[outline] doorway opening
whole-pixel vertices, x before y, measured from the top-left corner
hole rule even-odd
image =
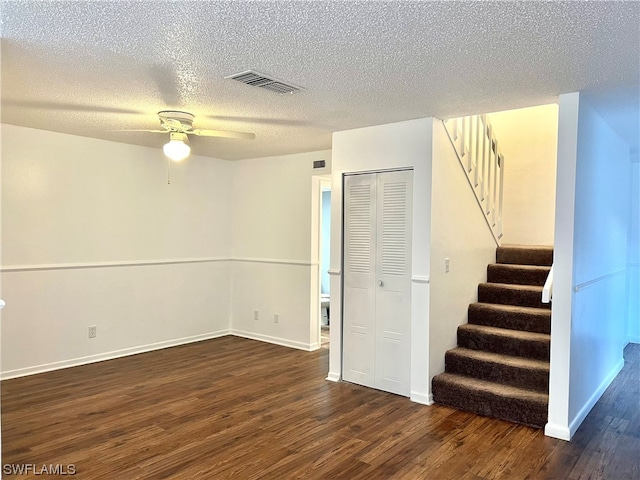
[[[310,282],[311,286],[310,295],[310,342],[314,349],[319,348],[329,349],[329,335],[331,319],[330,302],[330,279],[329,275],[330,261],[331,221],[331,175],[313,175],[312,180],[312,204],[311,239],[312,265]]]
[[[319,244],[320,300],[320,317],[319,321],[320,329],[320,343],[321,348],[329,349],[330,317],[330,280],[328,271],[330,267],[330,250],[331,228],[331,187],[330,183],[321,181]]]

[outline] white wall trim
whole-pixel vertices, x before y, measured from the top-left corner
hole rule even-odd
[[[568,427],[556,424],[547,423],[545,427],[545,435],[551,437],[556,438],[561,440],[570,441],[571,437],[570,431]]]
[[[350,176],[366,175],[373,174],[394,172],[411,171],[415,168],[412,166],[407,166],[403,167],[393,167],[389,168],[375,169],[371,170],[367,169],[356,170],[356,171],[343,172],[343,176],[347,177]]]
[[[280,264],[285,265],[308,266],[317,266],[319,262],[315,261],[316,262],[298,260],[288,259],[259,258],[245,257],[234,257],[229,260],[236,262],[257,263]]]
[[[306,351],[314,351],[321,347],[316,343],[312,344],[308,343],[298,342],[277,337],[239,330],[231,329],[229,333],[232,335],[253,340],[261,341],[278,345]]]
[[[413,275],[411,278],[411,282],[416,283],[425,284],[429,284],[430,282],[430,277],[425,275]]]
[[[0,374],[1,379],[4,380],[72,367],[133,355],[196,342],[212,339],[224,336],[229,334],[229,330],[222,330],[213,332],[175,339],[113,351],[46,364],[23,368],[6,371]]]
[[[570,435],[571,439],[575,433],[593,407],[597,402],[605,391],[620,372],[624,366],[624,359],[621,359],[603,381],[581,409],[576,416],[570,423],[569,427]]]
[[[338,382],[341,380],[341,377],[339,373],[331,372],[329,372],[327,377],[326,378],[327,381]]]
[[[434,403],[432,394],[426,395],[422,393],[411,391],[410,396],[410,400],[413,402],[421,404],[430,406]]]
[[[134,261],[93,262],[52,264],[16,265],[0,266],[0,273],[32,271],[64,270],[106,268],[131,267],[166,265],[202,263],[229,262],[263,263],[302,266],[317,266],[318,262],[305,261],[289,259],[257,258],[241,257],[204,257],[202,258],[189,258],[161,259]]]
[[[626,268],[607,274],[603,275],[594,279],[584,282],[574,287],[574,291],[577,292],[589,286],[610,278],[621,274],[626,272]]]
[[[59,270],[82,269],[107,268],[148,266],[201,263],[223,262],[232,260],[231,258],[219,257],[205,257],[203,258],[188,258],[166,259],[131,261],[97,262],[75,263],[53,264],[18,265],[0,266],[0,272],[4,273],[13,272],[36,271]]]

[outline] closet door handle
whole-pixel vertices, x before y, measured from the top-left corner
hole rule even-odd
[[[377,285],[381,287],[384,286],[384,282],[382,280],[378,280],[377,283]]]

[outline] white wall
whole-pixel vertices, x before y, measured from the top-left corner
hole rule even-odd
[[[547,434],[566,439],[570,438],[623,365],[622,351],[627,339],[628,298],[627,293],[627,243],[629,236],[631,195],[629,178],[631,171],[629,148],[590,106],[582,94],[574,93],[560,96],[554,275],[554,294],[552,318],[549,422],[545,430]]]
[[[331,298],[330,365],[329,380],[340,380],[342,370],[341,359],[341,294],[342,290],[340,273],[342,257],[342,208],[343,194],[342,190],[343,174],[347,172],[363,172],[408,167],[413,167],[412,271],[411,370],[411,400],[429,404],[429,373],[428,369],[429,355],[429,287],[428,283],[430,267],[429,260],[431,201],[431,163],[433,118],[428,118],[333,133],[332,185]]]
[[[627,263],[628,273],[628,296],[629,294],[627,329],[627,338],[629,342],[640,343],[640,283],[639,279],[640,275],[639,271],[640,253],[640,181],[640,165],[637,160],[637,153],[635,153],[635,161],[631,164],[630,189],[630,198],[631,202],[628,244],[628,259]]]
[[[160,150],[2,124],[2,288],[7,304],[2,317],[2,370],[5,378],[219,335],[228,332],[230,276],[230,162],[192,155],[186,162],[172,165],[172,185],[167,185],[167,163]],[[88,339],[87,326],[97,325],[97,339]]]
[[[627,250],[630,199],[629,180],[631,169],[629,148],[581,95],[579,108],[574,245],[574,285],[578,290],[574,295],[571,342],[569,419],[574,423],[580,423],[623,365],[623,347],[627,343],[626,320],[627,309],[626,282]]]
[[[233,243],[232,304],[232,330],[235,334],[307,350],[318,348],[318,313],[312,302],[319,302],[319,267],[316,259],[312,259],[312,208],[320,208],[318,191],[316,204],[312,205],[312,176],[326,174],[331,170],[331,151],[300,154],[245,160],[234,162],[234,176],[231,194],[232,208],[231,222]],[[327,160],[325,169],[312,169],[313,160]],[[276,313],[280,316],[277,324],[273,321]],[[253,319],[257,309],[259,319]]]
[[[495,262],[496,243],[479,207],[474,194],[441,121],[435,120],[433,126],[433,152],[430,267],[430,346],[429,379],[444,371],[444,352],[457,346],[457,327],[468,320],[467,310],[470,303],[477,301],[477,284],[486,281],[487,264]],[[445,257],[450,260],[450,271],[445,273]]]
[[[553,104],[494,113],[487,115],[494,130],[505,159],[503,224],[502,244],[552,245],[554,240],[556,168],[558,121],[558,106]]]

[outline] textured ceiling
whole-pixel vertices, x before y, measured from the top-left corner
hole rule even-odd
[[[157,111],[165,109],[182,109],[196,114],[194,127],[255,132],[254,141],[210,138],[193,138],[193,153],[221,158],[236,159],[327,149],[334,131],[430,116],[447,117],[556,102],[558,94],[588,89],[606,91],[623,87],[637,97],[640,72],[640,2],[387,2],[283,1],[49,2],[2,1],[1,90],[2,122],[160,148],[167,140],[164,135],[117,130],[158,128]],[[280,95],[223,78],[249,68],[305,87],[305,91],[291,95]],[[628,97],[611,95],[622,102]]]

